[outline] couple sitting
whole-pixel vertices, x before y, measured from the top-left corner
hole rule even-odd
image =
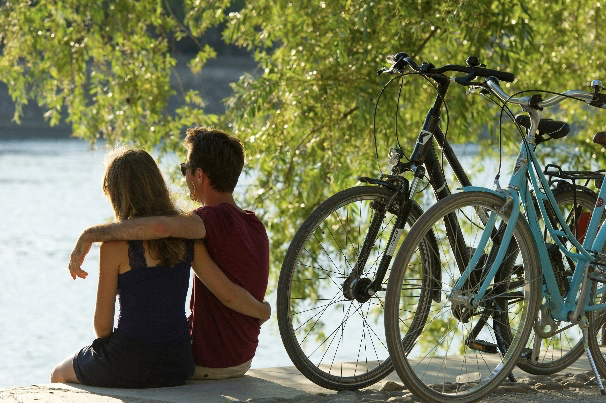
[[[97,339],[59,364],[51,374],[51,382],[69,382],[108,387],[153,387],[182,385],[188,379],[219,379],[243,375],[250,367],[258,342],[261,324],[269,318],[271,311],[269,304],[263,301],[268,281],[269,259],[269,242],[264,226],[254,213],[239,208],[233,198],[233,192],[244,164],[244,151],[240,141],[222,131],[205,128],[190,128],[184,143],[188,151],[187,162],[180,165],[192,198],[203,205],[189,215],[181,215],[172,203],[167,186],[154,159],[146,151],[125,149],[115,150],[107,164],[103,185],[104,193],[109,197],[118,222],[88,228],[79,236],[68,267],[73,278],[87,276],[81,265],[93,242],[101,242],[99,277],[94,323]],[[191,268],[195,271],[189,321],[185,314],[185,303]],[[115,330],[113,324],[116,295],[120,305],[120,313]]]

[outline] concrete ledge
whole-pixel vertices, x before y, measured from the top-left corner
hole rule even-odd
[[[313,398],[309,400],[310,395],[327,395],[329,402],[351,401],[351,395],[336,396],[334,391],[317,386],[307,379],[294,367],[251,369],[245,377],[222,380],[190,381],[184,386],[176,387],[141,389],[125,389],[93,387],[73,384],[43,384],[4,389],[0,389],[0,401],[5,402],[34,403],[43,402],[55,403],[72,402],[80,403],[121,402],[135,403],[140,402],[158,403],[163,402],[224,402],[249,400],[275,402],[290,399],[294,401],[317,401]],[[553,390],[542,390],[532,399],[528,394],[510,390],[510,386],[502,386],[500,390],[486,399],[488,400],[497,395],[499,401],[510,402],[547,402],[563,400],[585,402],[604,401],[595,387],[586,386],[579,389],[569,389],[566,396],[561,395],[566,386],[559,385]],[[587,373],[590,369],[586,355],[582,357],[560,374],[544,377],[531,376],[529,381],[529,375],[516,368],[513,373],[519,378],[526,377],[526,383],[544,383],[554,377],[554,384],[570,382],[570,378],[577,374]],[[382,390],[386,382],[402,383],[395,372],[367,389]],[[533,394],[539,390],[532,389]]]
[[[330,393],[334,392],[315,385],[298,372],[294,366],[278,368],[256,369],[250,370],[245,377],[222,380],[208,381],[190,381],[184,386],[176,387],[141,389],[126,389],[94,387],[74,384],[44,384],[20,387],[9,389],[0,389],[0,401],[5,402],[94,402],[210,402],[245,401],[251,398],[259,399],[266,398],[282,398],[291,399],[304,394]]]

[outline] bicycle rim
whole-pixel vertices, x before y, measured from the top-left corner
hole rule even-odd
[[[476,308],[450,299],[452,288],[461,275],[454,256],[466,254],[466,261],[480,247],[479,242],[487,214],[498,212],[505,200],[491,193],[471,192],[452,195],[435,204],[418,220],[403,243],[395,259],[388,285],[385,320],[388,347],[396,370],[406,386],[423,401],[473,401],[481,399],[498,386],[514,367],[529,336],[536,308],[541,278],[538,269],[538,256],[531,232],[524,220],[517,220],[512,241],[517,247],[506,273],[498,273],[491,283],[485,296]],[[423,253],[421,246],[430,232],[437,238],[438,249],[430,252],[441,259],[441,273],[423,272],[432,278],[423,279],[423,287],[438,287],[440,297],[419,306],[411,324],[407,327],[399,318],[406,308],[405,289],[407,273],[414,269]],[[471,278],[463,288],[463,297],[472,297],[482,282],[482,264],[489,259],[492,243],[489,239]],[[445,217],[455,218],[461,230],[457,245],[466,245],[464,251],[454,249],[446,236]],[[509,213],[499,212],[496,229]],[[503,327],[508,328],[508,335],[500,334]],[[501,321],[508,321],[505,327]]]
[[[603,381],[606,376],[606,310],[598,310],[600,311],[586,312],[589,324],[588,331],[588,347],[590,351],[596,367]],[[606,303],[606,284],[593,281],[591,290],[590,299],[594,301],[598,301],[602,304]],[[606,245],[602,249],[602,253],[606,253]]]

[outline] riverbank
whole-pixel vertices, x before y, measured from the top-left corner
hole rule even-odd
[[[262,403],[283,402],[330,403],[361,402],[412,402],[416,401],[402,385],[396,374],[392,374],[386,379],[364,390],[336,392],[322,388],[310,382],[293,367],[282,367],[250,370],[245,377],[215,381],[190,381],[184,386],[168,388],[136,389],[111,389],[69,384],[42,384],[0,390],[0,402],[73,402],[77,403],[116,402],[138,403],[143,402],[252,402]],[[516,369],[517,383],[505,382],[484,401],[540,403],[555,402],[604,402],[605,397],[601,396],[596,382],[585,357],[581,357],[579,361],[561,373],[550,376],[530,376]]]

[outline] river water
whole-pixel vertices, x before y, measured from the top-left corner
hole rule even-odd
[[[12,140],[0,139],[0,388],[20,386],[49,382],[50,373],[56,364],[94,339],[92,322],[95,306],[99,252],[98,245],[94,245],[83,266],[90,274],[87,280],[71,280],[67,266],[71,250],[79,234],[85,227],[111,220],[113,213],[109,202],[102,193],[103,160],[106,150],[102,145],[91,151],[88,143],[77,139],[52,139]],[[272,320],[263,326],[258,350],[252,364],[253,368],[260,368],[292,365],[282,345],[277,326],[273,296],[268,296],[274,312]],[[176,166],[179,161],[168,156],[162,166]],[[186,199],[188,195],[184,187],[176,191]]]

